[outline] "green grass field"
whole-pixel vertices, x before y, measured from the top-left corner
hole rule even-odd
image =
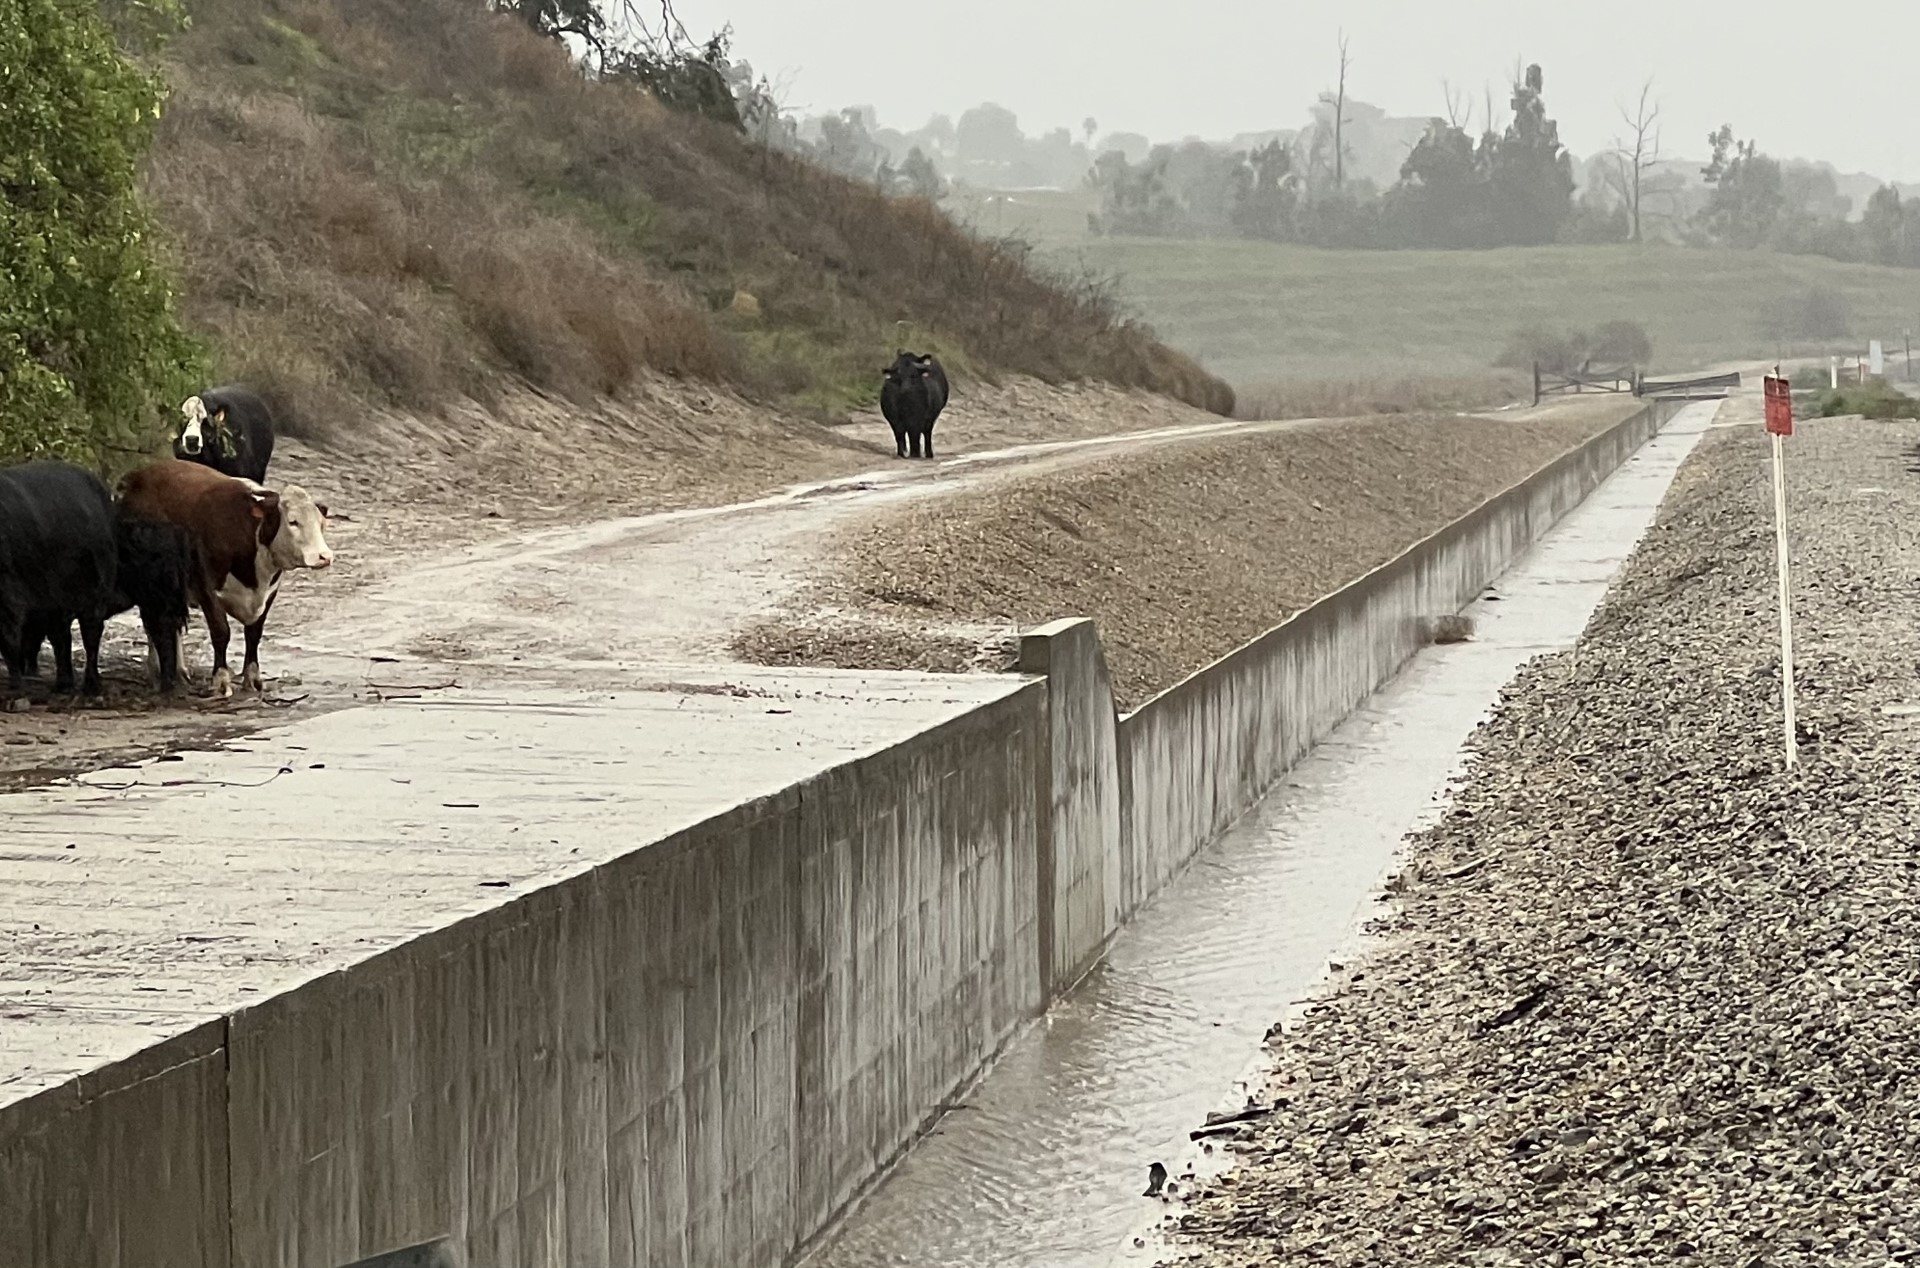
[[[1124,297],[1163,336],[1239,386],[1291,379],[1334,380],[1476,373],[1488,369],[1516,329],[1590,327],[1612,320],[1638,320],[1653,339],[1655,370],[1681,371],[1724,360],[1864,349],[1869,338],[1881,338],[1897,367],[1905,328],[1920,330],[1920,271],[1838,264],[1821,258],[1659,246],[1560,247],[1473,252],[1348,252],[1239,241],[1097,238],[1085,226],[1093,201],[1086,193],[1018,192],[993,197],[962,190],[949,203],[958,216],[986,232],[1017,234],[1032,240],[1053,263],[1114,276]],[[1819,284],[1843,294],[1851,313],[1852,338],[1782,347],[1763,333],[1763,316],[1778,299]]]
[[[1728,359],[1822,353],[1880,338],[1897,358],[1904,328],[1920,326],[1920,272],[1840,264],[1818,258],[1676,248],[1565,247],[1474,252],[1336,252],[1253,243],[1098,239],[1051,253],[1118,277],[1123,296],[1169,340],[1236,384],[1291,378],[1318,379],[1463,372],[1489,367],[1516,329],[1593,326],[1616,318],[1641,322],[1652,337],[1656,370],[1685,370]],[[1854,338],[1835,345],[1780,347],[1762,333],[1762,316],[1778,297],[1818,284],[1830,286],[1848,300]]]

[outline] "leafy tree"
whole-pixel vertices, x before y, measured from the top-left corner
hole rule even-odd
[[[1477,147],[1464,128],[1435,117],[1402,166],[1400,183],[1392,191],[1386,213],[1390,233],[1405,245],[1456,248],[1494,245],[1489,174],[1493,138],[1489,135]]]
[[[601,50],[601,73],[604,78],[638,83],[670,109],[707,118],[736,131],[747,131],[729,59],[731,31],[723,28],[698,47],[686,43],[679,34],[664,39],[642,35],[635,44]]]
[[[1284,241],[1293,237],[1299,182],[1292,169],[1292,151],[1276,138],[1248,154],[1244,163],[1235,169],[1236,181],[1235,199],[1232,216],[1234,226],[1243,236]]]
[[[775,131],[767,109],[773,103],[759,100],[766,87],[749,79],[743,86],[730,61],[731,28],[723,28],[701,43],[693,41],[680,21],[671,0],[662,0],[657,27],[650,25],[633,0],[489,0],[495,9],[513,14],[539,35],[558,40],[578,40],[589,48],[602,78],[639,84],[671,109],[706,117],[738,131],[748,131],[750,119],[757,133],[772,136]]]
[[[859,109],[848,108],[835,115],[824,116],[819,120],[820,136],[814,151],[819,162],[830,169],[857,180],[875,180],[884,187],[891,184],[892,171],[885,151],[873,140],[865,117]]]
[[[1180,232],[1184,222],[1182,207],[1167,185],[1167,169],[1171,155],[1169,147],[1160,147],[1140,164],[1130,164],[1123,153],[1112,149],[1099,157],[1088,177],[1088,184],[1101,195],[1102,210],[1092,224],[1097,232],[1127,235],[1162,235]]]
[[[1755,141],[1737,141],[1729,124],[1709,136],[1713,157],[1701,174],[1712,189],[1701,215],[1701,225],[1713,239],[1736,247],[1753,248],[1765,244],[1778,224],[1785,205],[1782,170],[1778,161],[1758,151]]]
[[[1575,187],[1570,156],[1559,141],[1556,122],[1546,116],[1543,98],[1543,71],[1537,63],[1528,67],[1522,81],[1514,86],[1511,104],[1513,119],[1491,152],[1490,173],[1499,241],[1504,244],[1537,245],[1555,241],[1572,214],[1572,198]]]
[[[1859,228],[1865,258],[1875,263],[1908,267],[1920,267],[1920,201],[1903,200],[1895,187],[1883,186],[1872,194],[1867,201]]]
[[[607,21],[598,0],[496,0],[496,7],[513,14],[538,34],[553,38],[576,37],[598,49],[602,46]]]
[[[918,197],[937,202],[947,195],[947,185],[935,165],[917,145],[910,150],[900,169],[900,181],[908,195]]]
[[[1025,139],[1014,113],[990,101],[962,113],[955,129],[954,146],[957,158],[963,163],[989,165],[1013,165],[1024,156]]]
[[[1198,140],[1189,140],[1176,146],[1166,147],[1165,175],[1167,186],[1181,206],[1182,232],[1219,235],[1231,231],[1236,197],[1236,171],[1241,165],[1244,156],[1216,148]]]
[[[105,468],[116,454],[143,450],[161,411],[193,390],[201,369],[201,351],[177,324],[171,281],[155,256],[155,228],[136,190],[136,168],[163,102],[162,80],[123,55],[95,0],[0,0],[0,204],[0,457],[59,456]],[[150,14],[180,17],[171,0],[150,0]]]

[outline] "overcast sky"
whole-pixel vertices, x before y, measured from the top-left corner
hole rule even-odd
[[[1664,108],[1664,149],[1685,157],[1705,155],[1707,134],[1724,121],[1777,156],[1824,158],[1842,168],[1920,184],[1920,142],[1906,136],[1920,121],[1920,2],[1859,6],[1786,5],[1778,0],[1614,0],[1606,4],[1524,0],[1297,2],[1290,0],[676,0],[681,17],[697,38],[731,21],[738,55],[786,86],[785,101],[805,113],[870,103],[886,125],[910,128],[990,99],[1014,111],[1028,135],[1095,117],[1102,131],[1125,130],[1165,140],[1299,126],[1315,93],[1333,84],[1337,30],[1344,25],[1351,44],[1350,94],[1400,115],[1441,113],[1443,78],[1474,93],[1492,81],[1499,103],[1516,56],[1544,65],[1547,103],[1566,144],[1582,157],[1606,147],[1620,128],[1616,108],[1651,75]]]

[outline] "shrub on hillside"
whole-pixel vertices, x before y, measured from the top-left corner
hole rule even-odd
[[[162,101],[159,81],[125,58],[95,4],[81,0],[0,0],[0,257],[0,439],[0,460],[54,455],[101,467],[145,448],[159,411],[192,390],[198,354],[175,320],[169,278],[152,251],[157,238],[135,188],[136,165]],[[163,13],[168,7],[157,0],[146,11]]]
[[[1636,322],[1618,320],[1607,322],[1590,331],[1575,329],[1559,332],[1543,329],[1517,330],[1494,363],[1496,367],[1526,371],[1537,365],[1542,371],[1568,375],[1586,368],[1597,369],[1645,368],[1652,359],[1652,343],[1645,329]]]

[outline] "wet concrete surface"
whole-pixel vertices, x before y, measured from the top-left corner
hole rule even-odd
[[[1311,992],[1332,958],[1350,954],[1403,836],[1439,808],[1461,762],[1461,746],[1521,664],[1539,653],[1571,646],[1653,516],[1680,464],[1714,417],[1717,401],[1688,408],[1469,609],[1478,629],[1472,642],[1430,649],[1314,752],[1278,789],[1139,915],[1086,980],[1027,1033],[813,1254],[808,1268],[870,1268],[877,1265],[1026,1265],[1068,1268],[1155,1260],[1151,1230],[1167,1208],[1143,1195],[1151,1162],[1162,1162],[1175,1176],[1207,1159],[1186,1137],[1212,1109],[1240,1109],[1268,1027]]]
[[[1022,688],[1018,678],[658,665],[649,690],[442,691],[272,727],[221,750],[147,760],[0,799],[0,1106],[260,999],[634,849]]]

